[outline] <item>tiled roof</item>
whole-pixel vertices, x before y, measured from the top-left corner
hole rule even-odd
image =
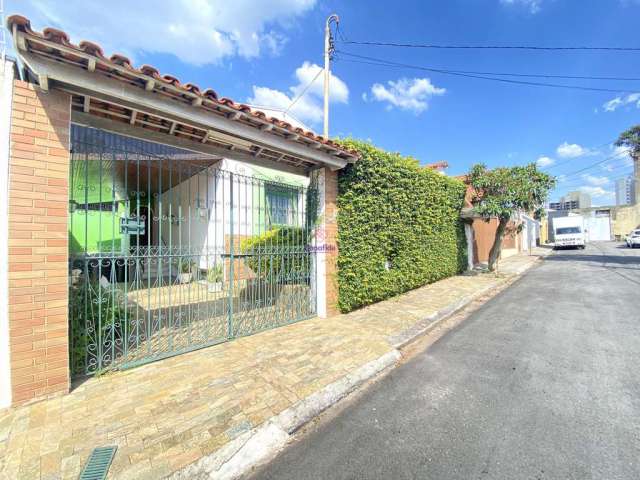
[[[41,32],[33,31],[29,19],[19,15],[13,15],[7,18],[7,27],[12,33],[14,28],[34,40],[40,39],[47,42],[30,42],[29,49],[37,53],[86,68],[85,59],[92,57],[96,60],[93,65],[94,69],[109,76],[143,88],[154,85],[165,95],[179,98],[183,101],[187,96],[197,108],[219,111],[221,107],[244,115],[231,115],[232,120],[239,120],[244,116],[251,117],[256,123],[250,122],[252,126],[259,128],[269,124],[289,132],[292,137],[304,137],[314,143],[318,143],[342,156],[352,160],[358,157],[357,151],[347,149],[329,139],[324,138],[310,131],[297,127],[277,118],[271,117],[262,111],[253,109],[248,105],[235,102],[228,98],[218,96],[217,92],[211,89],[202,89],[193,83],[183,83],[176,77],[166,74],[162,75],[154,66],[144,65],[137,68],[132,65],[130,60],[125,55],[117,54],[106,57],[100,45],[87,41],[82,41],[76,45],[72,43],[66,32],[53,28],[46,28]],[[58,45],[60,49],[54,52],[46,43]]]

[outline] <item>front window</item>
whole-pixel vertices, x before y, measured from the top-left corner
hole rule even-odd
[[[579,226],[575,226],[573,227],[567,227],[557,228],[556,230],[556,234],[558,235],[573,234],[577,234],[581,233],[581,230]]]
[[[289,225],[293,224],[295,216],[295,211],[297,207],[297,193],[294,189],[273,185],[265,185],[265,192],[267,207],[268,221],[269,225]]]

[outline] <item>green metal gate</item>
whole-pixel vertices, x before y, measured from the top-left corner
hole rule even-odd
[[[314,316],[315,300],[310,281],[314,258],[309,244],[317,198],[314,190],[307,187],[303,178],[282,174],[282,181],[246,175],[220,168],[219,158],[73,125],[70,177],[70,294],[69,301],[71,370],[76,376],[141,364]]]

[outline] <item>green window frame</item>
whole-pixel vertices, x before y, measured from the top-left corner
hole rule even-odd
[[[265,184],[265,200],[267,207],[267,223],[268,227],[294,225],[297,217],[298,203],[298,193],[296,189],[285,187],[273,184]]]

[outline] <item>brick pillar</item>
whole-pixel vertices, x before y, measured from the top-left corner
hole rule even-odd
[[[337,261],[338,254],[337,243],[337,197],[338,183],[337,185],[338,172],[325,168],[324,173],[325,200],[324,211],[324,215],[325,243],[327,247],[325,255],[326,308],[327,316],[339,314],[338,305]]]
[[[316,227],[314,234],[314,260],[312,268],[312,294],[317,303],[317,314],[321,318],[338,314],[337,255],[338,257],[337,244],[337,173],[325,168],[317,170],[312,173],[312,183],[317,190],[318,198],[318,215]]]
[[[9,172],[9,317],[12,400],[14,405],[31,401],[69,390],[68,291],[68,171],[69,167],[70,95],[56,91],[45,92],[30,84],[15,80],[13,91]]]

